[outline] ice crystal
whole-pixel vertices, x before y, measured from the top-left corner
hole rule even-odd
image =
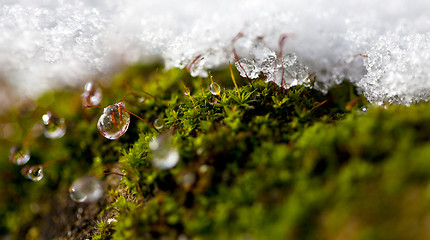
[[[265,76],[267,82],[274,82],[279,86],[287,89],[298,84],[305,84],[309,83],[308,75],[308,68],[299,62],[297,57],[294,53],[285,54],[282,58],[278,58],[274,51],[271,51],[265,47],[257,46],[251,53],[251,59],[243,58],[236,62],[235,65],[242,77],[246,77],[251,79],[255,79],[261,74]]]

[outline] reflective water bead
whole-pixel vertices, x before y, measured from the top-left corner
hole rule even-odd
[[[219,95],[221,93],[221,89],[219,85],[220,84],[218,84],[214,82],[210,84],[209,88],[210,92],[214,95]]]
[[[93,82],[89,82],[85,84],[84,91],[81,95],[82,105],[85,106],[92,106],[97,105],[101,102],[102,96],[102,92],[100,88],[96,86]]]
[[[156,129],[159,130],[163,128],[164,127],[164,123],[163,120],[157,119],[153,122],[155,123],[153,124]]]
[[[187,173],[183,175],[181,179],[180,184],[188,191],[195,182],[196,180],[196,175],[193,173]]]
[[[103,114],[99,118],[97,125],[99,132],[106,138],[112,140],[116,139],[122,136],[127,130],[129,126],[130,120],[130,114],[126,110],[125,104],[122,101],[113,105],[104,108]]]
[[[99,200],[103,195],[103,186],[100,180],[96,177],[91,175],[87,175],[75,180],[69,189],[69,193],[72,200],[76,202],[94,202]]]
[[[149,143],[149,146],[152,151],[152,163],[155,168],[164,169],[169,169],[175,167],[179,160],[179,154],[178,150],[171,145],[171,138],[170,134],[165,133],[158,136]]]
[[[40,165],[35,165],[37,166],[33,166],[29,167],[27,171],[25,176],[29,179],[33,181],[39,181],[43,178],[44,174],[43,171],[43,167]]]
[[[170,148],[172,149],[162,149],[158,150],[153,153],[152,164],[153,162],[154,167],[161,169],[169,169],[175,167],[178,162],[179,158],[179,154],[177,150],[174,148]]]
[[[50,112],[48,112],[42,116],[42,120],[45,128],[44,133],[45,137],[53,139],[60,138],[65,135],[66,129],[65,119],[61,118]]]
[[[30,158],[30,154],[28,150],[26,149],[24,149],[20,146],[15,146],[11,148],[9,158],[10,162],[17,165],[22,165],[26,164],[29,160]]]

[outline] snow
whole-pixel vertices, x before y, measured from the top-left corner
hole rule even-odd
[[[313,74],[316,78],[316,88],[324,92],[344,79],[348,79],[361,89],[369,101],[379,104],[389,103],[404,104],[428,100],[430,93],[430,15],[430,1],[418,0],[345,1],[337,0],[296,1],[287,0],[261,1],[257,0],[177,1],[170,0],[146,1],[124,0],[113,1],[93,0],[0,0],[0,67],[1,85],[10,87],[21,96],[33,98],[52,87],[77,86],[94,77],[107,77],[120,66],[159,58],[163,59],[167,67],[189,67],[192,75],[207,76],[207,70],[223,66],[236,61],[233,51],[234,47],[240,60],[249,70],[252,78],[264,75],[281,85],[285,81],[285,87],[306,82],[306,76]],[[2,88],[0,101],[5,102],[11,93]],[[279,40],[285,34],[289,34],[282,47],[282,61]],[[270,58],[277,61],[271,63],[269,70],[261,65]],[[240,32],[243,36],[232,42]]]

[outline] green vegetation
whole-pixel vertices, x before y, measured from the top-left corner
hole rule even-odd
[[[336,239],[427,239],[430,215],[430,104],[424,103],[407,107],[401,106],[371,107],[365,112],[360,110],[368,103],[346,82],[333,88],[326,96],[304,85],[284,90],[262,80],[253,81],[252,85],[235,73],[236,84],[227,69],[213,73],[213,80],[221,86],[221,95],[212,95],[208,89],[210,78],[193,78],[184,70],[157,71],[157,66],[134,66],[114,77],[111,87],[103,89],[102,107],[124,100],[129,110],[151,123],[157,119],[165,125],[162,131],[171,136],[172,144],[179,153],[180,160],[176,167],[168,170],[156,169],[151,164],[152,152],[148,145],[158,133],[147,124],[134,117],[126,134],[117,140],[112,141],[102,138],[95,125],[103,109],[96,108],[82,109],[78,91],[51,92],[37,100],[37,105],[29,105],[13,110],[1,120],[14,128],[14,134],[2,140],[0,152],[4,160],[0,162],[0,233],[13,239],[83,239]],[[21,142],[47,109],[66,118],[68,128],[65,136],[57,140],[45,139],[43,135],[28,140],[31,153],[30,165],[55,161],[45,168],[45,176],[40,182],[31,182],[20,175],[20,168],[6,161],[11,144]],[[125,176],[121,178],[115,175],[101,177],[108,190],[99,203],[75,203],[69,199],[67,189],[76,178],[90,173],[95,175],[111,171],[122,172]]]

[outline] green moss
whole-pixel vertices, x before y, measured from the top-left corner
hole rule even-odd
[[[120,169],[124,175],[117,189],[113,189],[105,195],[107,201],[103,211],[93,216],[94,231],[86,236],[95,239],[176,239],[186,237],[196,239],[411,239],[428,237],[426,222],[429,216],[430,198],[430,163],[428,159],[430,152],[430,104],[426,103],[405,107],[400,106],[372,107],[365,113],[360,110],[366,103],[347,82],[335,87],[326,96],[306,86],[296,86],[286,91],[262,80],[253,81],[253,87],[235,73],[239,87],[235,88],[228,69],[215,72],[213,78],[221,87],[221,95],[213,96],[208,89],[210,78],[191,78],[186,71],[175,69],[163,71],[161,66],[134,66],[113,78],[112,86],[104,90],[103,105],[110,105],[124,98],[129,110],[151,123],[157,119],[164,124],[163,131],[170,132],[173,146],[179,151],[180,160],[177,166],[169,170],[155,169],[151,163],[152,153],[148,144],[158,133],[147,124],[134,117],[127,133],[118,140],[110,141],[99,135],[95,126],[101,109],[79,109],[79,93],[49,93],[38,100],[39,105],[28,113],[11,109],[11,115],[2,118],[20,126],[21,137],[12,136],[10,141],[20,142],[33,123],[47,108],[64,115],[69,123],[68,131],[64,138],[54,141],[39,137],[31,141],[32,161],[39,163],[60,159],[65,160],[46,168],[45,178],[37,183],[26,181],[19,175],[19,168],[4,162],[0,163],[2,175],[1,194],[8,197],[0,200],[0,234],[8,233],[17,238],[27,234],[53,237],[66,235],[61,233],[45,234],[43,226],[32,222],[39,218],[51,214],[55,209],[44,208],[43,203],[55,192],[67,199],[66,189],[75,178],[88,173],[100,173],[107,164],[121,163]],[[6,156],[8,149],[2,146],[1,153]],[[114,224],[106,222],[113,217],[118,221]],[[63,214],[76,214],[70,211]]]

